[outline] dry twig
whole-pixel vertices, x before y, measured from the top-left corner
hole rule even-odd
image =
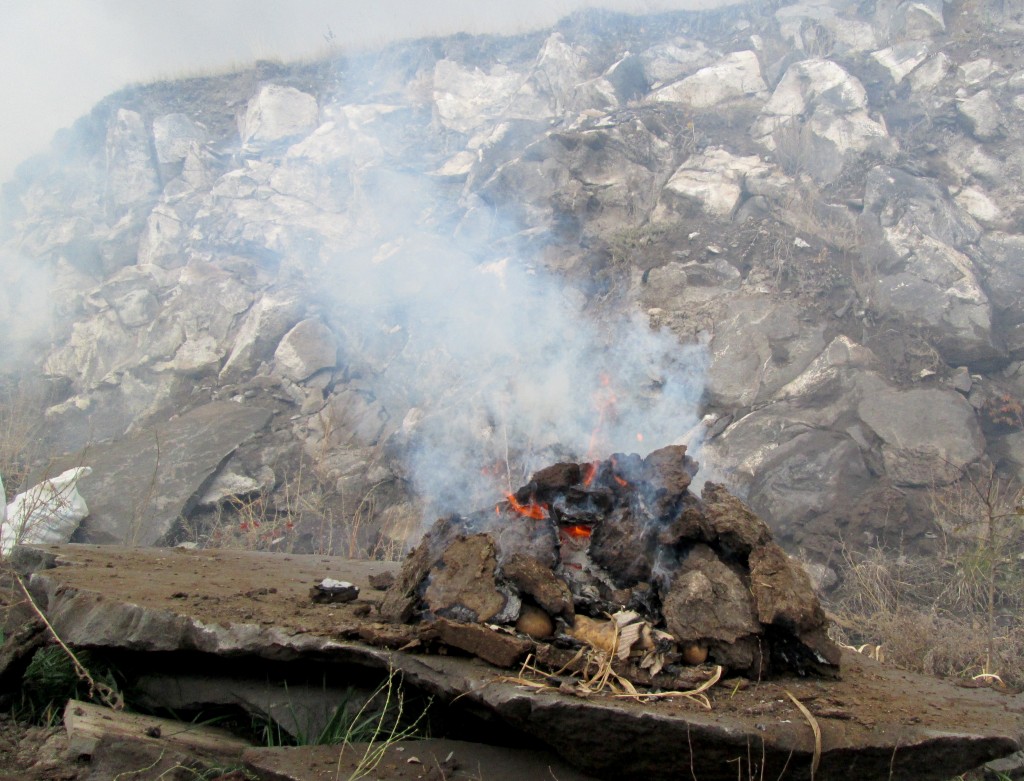
[[[105,706],[118,711],[124,709],[124,703],[122,695],[111,687],[101,682],[96,681],[74,653],[58,634],[37,604],[20,576],[15,573],[14,577],[25,597],[29,606],[44,625],[54,639],[70,660],[79,679],[87,683],[89,687],[89,698],[97,697]]]
[[[784,690],[785,693],[796,706],[808,722],[812,730],[814,737],[814,752],[811,767],[811,781],[813,781],[819,765],[822,751],[822,737],[820,727],[816,719],[807,708],[788,690]]]

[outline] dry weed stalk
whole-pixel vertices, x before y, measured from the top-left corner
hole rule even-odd
[[[101,682],[96,681],[75,654],[59,635],[35,601],[20,575],[13,573],[14,578],[24,595],[28,605],[43,624],[58,645],[70,660],[79,679],[88,685],[90,699],[97,697],[106,706],[114,710],[122,710],[124,706],[124,700],[120,693],[111,687]]]
[[[795,705],[807,721],[811,728],[814,738],[814,750],[811,767],[810,774],[811,781],[814,781],[820,762],[822,751],[822,735],[820,726],[816,719],[806,706],[802,703],[788,690],[783,691]]]
[[[933,487],[929,499],[938,531],[939,547],[935,553],[926,555],[879,549],[858,553],[843,551],[842,585],[833,596],[831,606],[836,622],[836,640],[859,650],[863,643],[884,647],[886,660],[905,668],[939,676],[974,677],[986,683],[1024,685],[1024,580],[1018,555],[1024,536],[1024,488],[997,477],[992,469],[972,471],[956,484]]]
[[[43,419],[43,411],[46,405],[45,393],[40,387],[23,380],[12,387],[4,386],[0,391],[0,472],[6,480],[6,488],[14,493],[22,486],[33,464],[41,455],[39,437]],[[5,497],[0,497],[5,502]]]
[[[567,663],[554,672],[547,672],[539,667],[533,654],[527,655],[517,676],[503,676],[497,680],[540,690],[568,690],[578,696],[587,697],[602,694],[615,698],[631,699],[637,702],[645,702],[663,699],[687,699],[707,710],[713,709],[710,700],[705,693],[721,679],[723,671],[722,666],[717,666],[710,677],[698,687],[686,691],[640,692],[631,682],[614,671],[613,666],[614,656],[601,649],[585,646]],[[559,679],[568,673],[569,678],[577,681],[570,689]]]

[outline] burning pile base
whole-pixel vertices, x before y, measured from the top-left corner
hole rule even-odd
[[[381,615],[391,622],[428,622],[441,642],[468,651],[494,663],[509,667],[532,650],[540,660],[562,667],[579,648],[599,649],[614,660],[617,675],[644,685],[668,685],[692,679],[691,665],[718,664],[731,674],[759,678],[782,672],[837,676],[840,652],[826,637],[826,618],[806,574],[773,542],[768,527],[738,499],[719,486],[707,483],[699,499],[688,490],[697,467],[683,446],[669,446],[647,456],[617,455],[605,461],[585,464],[559,463],[535,473],[529,483],[492,508],[469,515],[440,518],[410,555],[381,605]]]

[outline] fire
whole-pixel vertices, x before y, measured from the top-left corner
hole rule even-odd
[[[593,461],[586,465],[585,471],[583,477],[583,486],[589,487],[592,483],[597,473],[599,462]]]
[[[587,455],[587,459],[594,459],[598,453],[604,446],[601,440],[604,434],[603,430],[606,422],[615,420],[617,416],[616,406],[618,401],[612,385],[612,378],[607,374],[602,372],[599,377],[600,387],[594,394],[592,398],[593,404],[597,414],[596,424],[591,434]]]
[[[509,493],[506,498],[512,510],[522,516],[536,520],[544,520],[548,518],[548,506],[544,504],[538,503],[531,501],[525,504],[519,503],[513,494]],[[500,514],[499,508],[496,506],[496,512]]]
[[[612,476],[615,482],[620,486],[626,488],[630,486],[629,482],[618,474],[613,472]],[[618,470],[619,465],[614,455],[613,455],[610,460],[613,470]]]
[[[574,524],[560,527],[562,532],[564,532],[566,535],[575,539],[586,539],[591,537],[592,533],[592,527],[585,524]]]

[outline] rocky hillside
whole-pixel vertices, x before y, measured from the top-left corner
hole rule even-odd
[[[551,30],[513,37],[453,36],[295,65],[261,63],[245,72],[134,87],[113,95],[55,140],[50,154],[28,162],[3,190],[4,366],[10,377],[45,377],[44,450],[95,467],[81,487],[94,512],[79,533],[84,540],[223,542],[227,533],[264,547],[384,554],[438,512],[484,506],[540,465],[689,442],[705,477],[725,481],[772,524],[781,542],[816,553],[889,539],[926,544],[933,529],[927,494],[979,463],[1016,478],[1024,471],[1024,44],[1023,5],[1015,0],[812,0],[784,5],[761,3],[716,12],[628,16],[593,11],[568,18]]]

